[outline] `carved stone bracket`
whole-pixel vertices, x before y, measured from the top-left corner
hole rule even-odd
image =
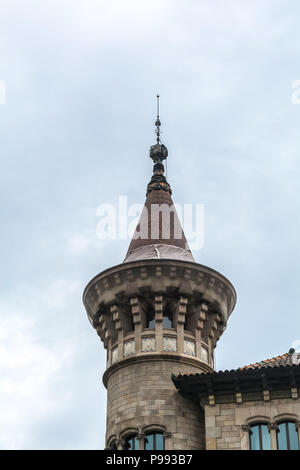
[[[269,431],[273,430],[277,431],[278,429],[278,424],[274,422],[270,422],[272,423],[268,423],[267,427]]]
[[[251,428],[250,429],[250,425],[241,425],[240,427],[243,432],[250,432]]]

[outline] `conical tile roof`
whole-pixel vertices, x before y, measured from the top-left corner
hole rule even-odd
[[[193,257],[184,234],[171,196],[172,192],[164,174],[164,166],[162,162],[164,155],[167,155],[167,150],[165,146],[158,144],[150,148],[150,155],[154,162],[153,176],[147,187],[147,192],[145,204],[138,224],[128,249],[124,262],[153,258],[178,259],[190,261],[194,261]]]

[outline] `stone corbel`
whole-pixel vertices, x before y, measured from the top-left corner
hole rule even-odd
[[[135,326],[140,324],[142,323],[141,312],[141,307],[139,301],[137,297],[135,297],[130,299],[130,303],[132,311],[133,322]]]
[[[211,340],[214,339],[215,335],[216,332],[218,328],[218,324],[220,321],[220,315],[217,313],[209,313],[211,314],[207,315],[207,319],[205,324],[204,327],[204,333],[203,331],[204,336],[211,339]]]
[[[263,400],[266,401],[270,401],[270,391],[268,385],[267,377],[266,374],[261,374],[263,390]]]
[[[178,328],[178,324],[180,325],[184,325],[186,316],[187,305],[188,299],[185,297],[181,296],[178,303],[174,317],[174,326],[177,330]]]
[[[110,346],[110,339],[112,338],[113,328],[109,318],[105,315],[101,315],[99,321],[97,328],[97,332],[101,339],[106,349]]]

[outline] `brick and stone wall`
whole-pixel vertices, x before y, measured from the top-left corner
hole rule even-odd
[[[274,425],[281,420],[293,420],[298,423],[300,419],[300,398],[295,399],[289,398],[284,398],[265,401],[251,401],[239,403],[229,403],[210,405],[205,405],[205,418],[206,450],[247,450],[250,448],[249,435],[249,426],[257,422],[264,422],[271,425],[270,429],[272,449],[276,451],[276,433]],[[298,429],[299,438],[300,440],[300,433]]]

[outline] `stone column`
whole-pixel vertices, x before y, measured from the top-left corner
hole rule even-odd
[[[124,450],[124,447],[125,443],[124,439],[119,439],[116,441],[117,449],[118,450]]]
[[[112,319],[113,323],[114,321],[115,326],[118,336],[118,360],[121,360],[123,357],[123,331],[119,309],[117,305],[112,305],[111,307]]]
[[[176,319],[177,342],[177,351],[180,355],[184,353],[184,326],[186,313],[187,303],[187,298],[181,296],[178,303]]]
[[[271,449],[273,450],[277,450],[277,433],[278,427],[277,423],[269,423],[268,425],[268,429],[270,433],[271,445]]]
[[[163,349],[163,296],[161,295],[156,295],[154,300],[155,320],[155,327],[156,347],[156,351],[162,351]]]
[[[107,368],[111,366],[112,365],[112,361],[111,344],[111,339],[110,337],[108,341],[107,354]]]
[[[139,450],[145,450],[145,434],[141,433],[142,434],[138,434],[137,439],[139,442]]]
[[[200,359],[202,358],[201,349],[202,332],[204,324],[204,322],[206,319],[206,312],[201,309],[200,310],[199,317],[197,321],[195,333],[196,339],[196,357]]]
[[[137,298],[131,298],[130,301],[132,312],[134,326],[135,332],[135,353],[137,354],[141,353],[142,331],[141,314],[140,307],[141,309],[139,302]]]

